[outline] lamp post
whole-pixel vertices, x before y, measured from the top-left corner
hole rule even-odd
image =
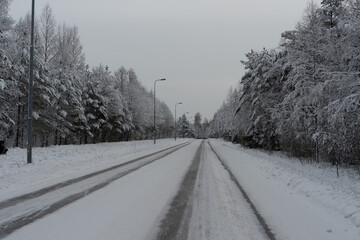
[[[182,102],[178,102],[180,103],[176,103],[175,106],[175,117],[174,126],[174,130],[175,142],[176,140],[176,133],[177,135],[176,126],[176,106],[180,104],[182,104]]]
[[[158,79],[154,81],[154,144],[156,144],[156,82],[160,81],[164,81],[167,79],[163,78],[162,79]]]
[[[34,49],[34,26],[35,0],[32,0],[32,7],[31,28],[31,39],[30,52],[29,81],[28,102],[28,131],[27,156],[27,163],[32,163],[32,102],[33,82],[33,69]]]

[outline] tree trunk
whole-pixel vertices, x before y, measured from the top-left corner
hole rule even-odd
[[[24,111],[25,113],[24,108],[25,108],[23,105],[21,113],[22,117],[21,116],[22,121],[21,134],[21,147],[24,147],[24,135],[25,129],[23,128],[25,128],[24,124],[25,125],[23,121],[24,118],[25,120],[24,115]]]
[[[319,150],[318,146],[318,142],[316,139],[316,161],[318,164],[320,160],[319,159],[319,153],[318,155]]]
[[[15,147],[19,147],[20,131],[20,117],[21,111],[21,107],[19,104],[17,114],[18,114],[17,117],[17,126],[15,140]]]
[[[58,130],[56,128],[55,132],[54,143],[54,145],[57,145],[58,139]]]

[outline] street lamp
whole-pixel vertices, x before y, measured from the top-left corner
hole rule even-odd
[[[160,81],[164,81],[167,79],[163,78],[162,79],[158,79],[154,81],[154,144],[156,144],[156,82]]]
[[[34,26],[35,0],[32,0],[32,6],[31,27],[31,35],[30,56],[30,62],[29,71],[30,69],[29,76],[29,84],[28,103],[28,133],[27,154],[27,163],[32,163],[32,102],[33,82],[33,69],[34,49]]]
[[[182,102],[178,102],[180,103],[176,103],[175,106],[175,118],[174,127],[174,131],[175,135],[174,133],[175,139],[176,142],[176,133],[177,135],[176,128],[176,106],[180,104],[182,104]]]

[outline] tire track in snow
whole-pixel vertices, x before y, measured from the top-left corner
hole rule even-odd
[[[193,161],[181,184],[178,192],[171,203],[169,210],[165,216],[161,221],[159,231],[155,239],[158,240],[184,240],[188,238],[190,220],[192,216],[194,192],[199,175],[201,165],[202,153],[204,146],[204,140],[197,151],[197,153]],[[244,199],[249,205],[260,225],[260,227],[264,229],[264,233],[267,238],[271,240],[276,240],[275,235],[273,234],[263,218],[252,202],[247,194],[241,186],[228,167],[214,150],[209,142],[208,143],[212,151],[221,164],[228,173],[230,177],[240,192]]]
[[[170,206],[169,210],[161,222],[159,231],[156,238],[158,240],[175,240],[186,239],[188,231],[188,226],[191,215],[192,208],[191,207],[190,199],[193,193],[198,175],[201,157],[204,140],[202,142],[196,153],[196,154],[189,169],[185,175],[179,189]]]
[[[0,203],[0,235],[0,239],[10,234],[16,230],[44,216],[54,212],[59,209],[95,191],[124,176],[158,160],[192,143],[193,141],[184,143],[158,151],[112,167],[63,182],[41,189],[37,191],[7,200]],[[99,176],[99,182],[91,185],[89,187],[80,189],[74,193],[62,196],[60,199],[54,199],[50,202],[42,205],[36,206],[33,211],[23,213],[19,213],[14,217],[9,220],[4,220],[4,219],[9,217],[8,214],[19,205],[26,205],[26,201],[34,202],[37,198],[46,197],[46,195],[86,181]],[[118,169],[136,163],[141,163],[115,174],[105,179],[101,179],[101,174],[108,174]],[[147,161],[146,158],[152,157],[161,154],[161,155]],[[4,212],[6,217],[2,216],[2,212]],[[140,160],[145,160],[144,163]],[[1,223],[1,220],[5,221]]]
[[[229,174],[232,180],[236,185],[246,200],[249,204],[254,213],[261,225],[264,229],[266,234],[270,240],[276,240],[275,236],[272,232],[268,225],[257,209],[253,202],[252,202],[250,198],[246,192],[240,184],[236,178],[230,170],[230,169],[227,165],[220,157],[209,142],[208,143],[211,149],[219,161],[220,161],[224,168]]]
[[[25,194],[9,199],[0,202],[0,210],[7,207],[15,205],[25,200],[27,200],[38,197],[47,193],[70,185],[81,181],[113,170],[122,167],[131,163],[139,161],[145,158],[150,157],[155,155],[166,151],[186,144],[190,142],[186,142],[181,144],[170,147],[153,153],[143,156],[137,158],[121,164],[117,165],[98,171],[75,178],[46,187],[30,193]]]

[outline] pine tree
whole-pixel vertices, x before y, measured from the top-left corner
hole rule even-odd
[[[185,114],[184,114],[178,119],[177,124],[177,130],[179,137],[185,138],[192,137],[193,137],[193,134],[190,127],[190,124]]]
[[[337,26],[338,22],[343,10],[344,10],[342,5],[344,0],[323,0],[321,3],[321,9],[320,7],[319,11],[321,14],[324,25],[328,28],[332,28]]]
[[[56,45],[55,61],[52,66],[55,70],[52,77],[56,87],[56,100],[55,107],[57,115],[55,137],[55,144],[59,144],[73,142],[78,142],[80,137],[85,129],[87,128],[87,124],[81,97],[82,95],[82,84],[81,80],[84,73],[85,75],[85,59],[80,41],[77,27],[68,27],[64,25],[58,29]]]
[[[15,100],[20,93],[19,93],[15,79],[13,78],[12,69],[11,53],[10,49],[13,47],[11,43],[11,33],[13,25],[13,21],[8,14],[8,10],[11,0],[3,0],[0,6],[0,107],[0,140],[5,140],[8,136],[10,127],[15,124],[12,113],[14,108],[14,106],[10,103]]]

